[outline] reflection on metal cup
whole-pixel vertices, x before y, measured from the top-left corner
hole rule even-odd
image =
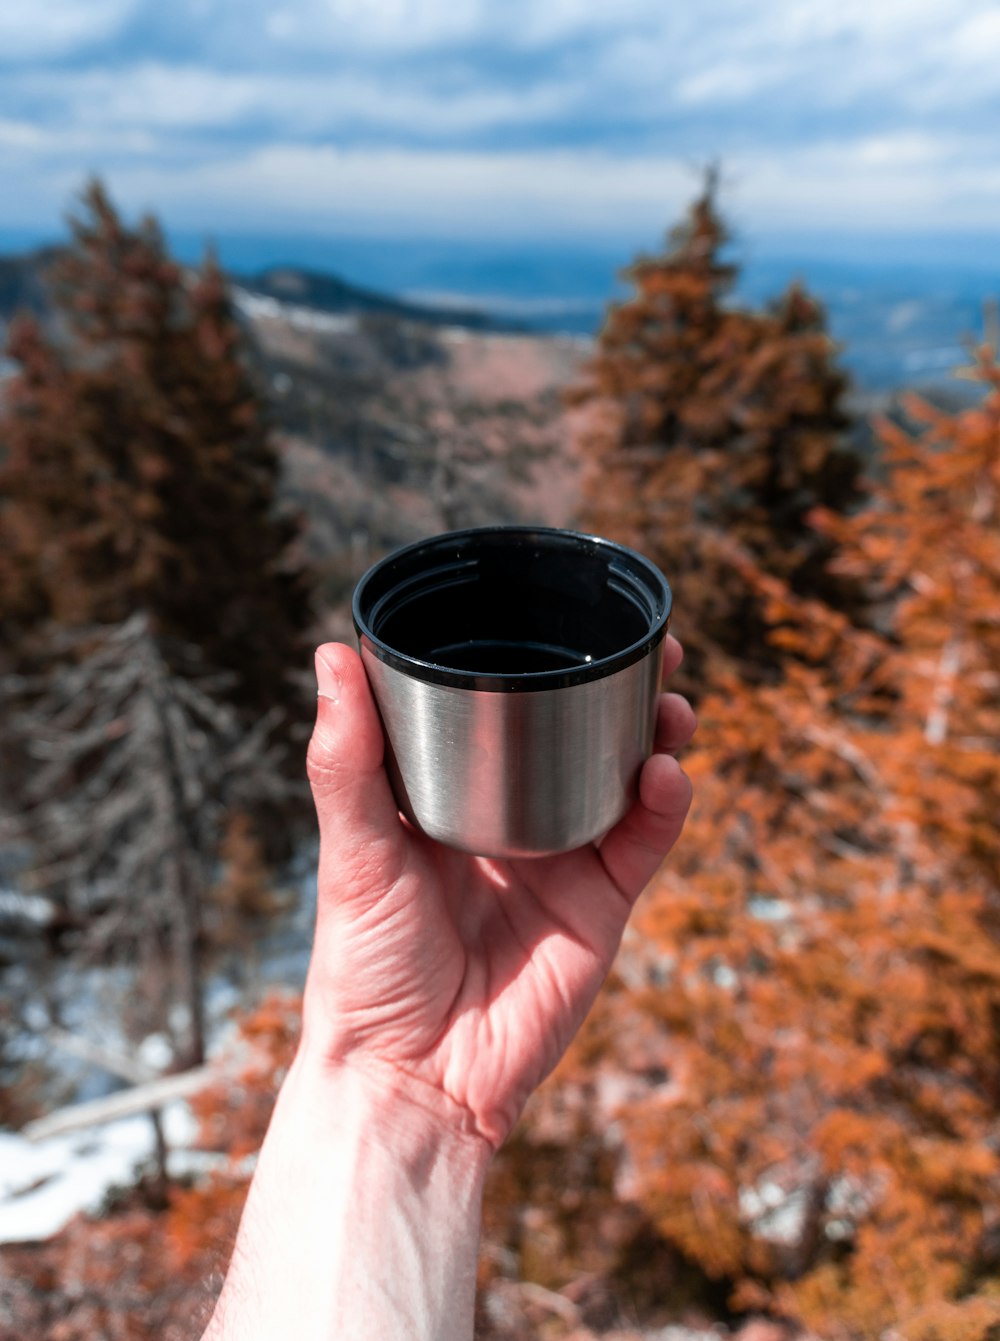
[[[364,575],[355,589],[353,611],[363,660],[386,731],[388,771],[400,809],[420,830],[449,846],[486,856],[536,856],[565,851],[592,841],[620,819],[635,797],[639,770],[652,749],[663,646],[671,609],[671,592],[660,570],[637,552],[598,537],[549,528],[497,527],[446,533],[406,547],[381,560]]]

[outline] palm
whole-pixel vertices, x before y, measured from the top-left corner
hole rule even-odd
[[[498,863],[451,852],[411,834],[406,872],[360,916],[340,928],[338,961],[353,968],[333,975],[329,995],[339,1017],[357,1022],[352,1034],[360,1051],[427,1080],[472,1114],[481,1130],[497,1139],[508,1129],[527,1095],[554,1066],[582,1019],[606,973],[629,909],[591,848],[543,862]]]
[[[389,1066],[440,1091],[469,1115],[477,1129],[495,1144],[504,1138],[529,1093],[555,1065],[588,1010],[613,958],[633,900],[680,829],[690,793],[674,761],[659,756],[648,764],[643,779],[643,800],[604,842],[553,858],[499,862],[452,852],[408,828],[397,816],[381,766],[379,732],[377,769],[370,770],[360,811],[369,825],[376,806],[384,819],[359,843],[339,807],[335,823],[321,800],[327,775],[311,769],[324,840],[320,866],[320,918],[307,998],[307,1017],[326,1020],[326,1052],[334,1058]],[[661,721],[661,748],[664,733],[686,738],[694,724],[673,703],[673,723]],[[663,809],[649,810],[648,801],[657,800]]]

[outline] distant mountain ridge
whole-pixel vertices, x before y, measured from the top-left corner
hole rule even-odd
[[[231,280],[249,293],[333,314],[353,315],[378,314],[434,325],[450,325],[476,330],[511,329],[511,324],[500,321],[483,311],[465,306],[431,306],[396,298],[346,281],[336,275],[291,265],[276,265],[250,275],[232,274]]]
[[[563,335],[592,341],[602,325],[607,303],[628,298],[628,287],[615,277],[615,265],[606,254],[531,247],[497,253],[491,245],[423,244],[419,239],[392,249],[374,242],[359,251],[333,240],[320,251],[305,249],[297,261],[294,240],[274,239],[253,252],[219,248],[239,306],[246,313],[243,296],[277,305],[295,320],[312,311],[331,319],[374,316],[441,329],[453,327],[484,333]],[[757,307],[773,299],[796,277],[824,304],[841,359],[860,392],[882,394],[905,388],[932,389],[962,403],[978,394],[976,388],[953,379],[954,368],[968,361],[967,341],[983,329],[983,302],[1000,292],[1000,274],[961,268],[851,262],[841,259],[788,260],[751,256],[744,258],[735,300]],[[19,306],[45,313],[46,297],[41,272],[60,250],[51,245],[18,255],[0,255],[0,323]],[[282,264],[256,264],[270,254],[289,257]],[[192,244],[176,254],[192,259],[199,252]],[[360,278],[342,279],[344,271]]]
[[[291,265],[274,265],[253,274],[227,273],[230,284],[254,296],[335,315],[353,316],[378,315],[435,326],[449,326],[484,332],[514,332],[523,328],[519,324],[468,305],[442,306],[403,300],[345,281],[337,275]],[[0,321],[7,321],[19,310],[27,310],[45,318],[53,306],[45,282],[45,272],[59,256],[62,248],[47,246],[23,254],[0,256]]]

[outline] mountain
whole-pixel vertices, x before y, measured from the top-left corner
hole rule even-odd
[[[570,447],[560,390],[575,377],[587,348],[578,340],[518,331],[513,324],[466,307],[444,309],[396,299],[319,271],[282,266],[230,277],[233,305],[246,333],[246,361],[264,399],[284,464],[282,486],[286,500],[306,521],[302,544],[318,573],[323,604],[340,623],[330,626],[334,636],[352,637],[347,600],[360,573],[379,553],[436,531],[503,522],[567,525],[573,519],[580,463]],[[18,307],[30,307],[59,331],[42,274],[57,252],[50,250],[0,259],[0,349],[4,324]],[[0,389],[15,365],[0,358]]]
[[[628,296],[618,273],[628,258],[628,248],[568,246],[412,239],[392,246],[383,240],[331,238],[323,242],[281,237],[251,242],[220,238],[216,244],[244,315],[283,314],[305,329],[311,314],[329,317],[380,317],[423,326],[485,332],[531,332],[592,338],[601,326],[607,303]],[[1000,291],[1000,272],[949,258],[932,263],[875,256],[760,254],[748,245],[733,256],[741,271],[736,301],[759,307],[778,296],[793,278],[800,280],[827,308],[831,335],[840,347],[842,361],[862,394],[881,394],[905,388],[933,390],[947,398],[967,399],[970,393],[951,373],[967,359],[968,338],[982,330],[984,304]],[[45,299],[40,273],[57,251],[52,246],[19,256],[0,257],[0,321],[19,304],[44,311]],[[176,254],[192,262],[200,253],[200,240],[170,238]],[[274,255],[288,258],[281,264],[268,263]]]
[[[982,249],[964,259],[961,254],[915,255],[901,247],[895,256],[886,247],[853,253],[831,242],[806,253],[790,245],[765,252],[747,240],[734,245],[732,258],[741,270],[735,301],[758,307],[777,297],[793,279],[802,282],[826,307],[831,335],[840,347],[842,362],[863,394],[892,392],[903,388],[930,389],[947,397],[969,398],[968,384],[955,381],[952,371],[967,360],[968,341],[983,330],[985,304],[1000,294],[1000,265],[993,266]],[[219,238],[219,250],[231,270],[252,274],[261,258],[278,253],[321,274],[328,266],[347,278],[448,317],[453,308],[475,309],[501,323],[518,323],[522,329],[592,338],[601,326],[607,303],[627,297],[628,289],[618,276],[636,250],[628,244],[555,245],[543,242],[439,241],[414,237],[390,246],[380,239],[329,238],[318,250],[302,239],[263,239],[256,250]]]
[[[408,301],[347,282],[336,275],[290,265],[277,265],[249,274],[230,274],[231,283],[242,300],[240,307],[252,306],[253,302],[278,304],[289,309],[302,309],[339,316],[379,316],[426,325],[489,332],[513,332],[522,329],[522,324],[490,313],[470,302],[447,305]],[[19,255],[0,256],[0,323],[7,321],[18,310],[29,310],[45,318],[51,311],[51,303],[45,284],[45,273],[61,252],[58,247],[48,246]]]
[[[377,314],[436,326],[447,325],[473,330],[511,329],[513,324],[469,305],[425,305],[392,297],[348,282],[335,275],[289,265],[279,265],[248,275],[233,275],[232,280],[242,290],[251,295],[296,307],[303,307],[331,314],[346,315]]]

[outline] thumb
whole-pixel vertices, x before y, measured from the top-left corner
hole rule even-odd
[[[322,854],[321,868],[336,868],[337,900],[351,896],[351,878],[364,882],[364,892],[373,894],[397,877],[404,861],[404,830],[383,764],[385,744],[381,722],[360,657],[344,644],[331,643],[321,646],[316,652],[317,716],[307,755],[307,770],[319,822]]]

